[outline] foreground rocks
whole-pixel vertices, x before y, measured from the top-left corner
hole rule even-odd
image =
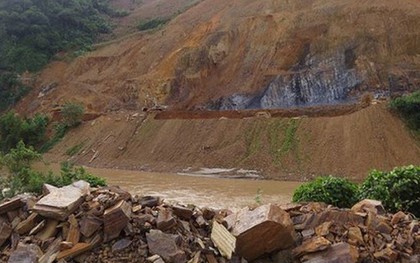
[[[0,261],[13,263],[86,262],[192,262],[309,262],[313,263],[334,262],[407,262],[420,263],[420,225],[411,215],[400,212],[393,215],[386,213],[379,201],[365,200],[350,209],[339,209],[319,203],[280,205],[264,205],[252,209],[246,208],[234,213],[228,210],[215,210],[190,206],[164,204],[158,197],[144,197],[134,196],[117,187],[90,188],[86,182],[80,181],[70,186],[58,188],[46,185],[43,197],[19,196],[0,203]]]

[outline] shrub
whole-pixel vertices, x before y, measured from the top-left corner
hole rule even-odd
[[[346,179],[329,176],[324,177],[318,177],[313,181],[303,184],[296,189],[293,196],[293,202],[301,202],[305,201],[322,202],[329,204],[339,207],[351,207],[357,200],[358,186]]]
[[[393,110],[397,112],[404,118],[405,118],[410,128],[416,130],[420,130],[420,91],[416,91],[410,95],[406,95],[395,99],[391,101],[389,106]]]
[[[138,28],[141,32],[142,31],[148,30],[156,28],[165,24],[170,20],[168,19],[164,19],[156,18],[158,19],[153,19],[146,21],[142,21],[138,24]]]
[[[409,212],[413,214],[417,217],[420,217],[420,166],[414,166],[410,166],[395,168],[392,171],[388,172],[373,170],[368,176],[361,186],[359,195],[361,199],[367,198],[372,199],[381,200],[386,209],[392,212],[396,212],[400,210]]]
[[[82,167],[76,167],[72,164],[69,162],[63,162],[61,165],[61,176],[54,179],[57,182],[51,182],[53,185],[61,187],[67,185],[68,185],[75,181],[82,180],[83,180],[89,183],[92,187],[105,186],[107,185],[106,180],[100,177],[95,176],[86,171],[87,170]]]
[[[83,116],[84,114],[84,110],[83,105],[75,103],[66,103],[63,107],[61,111],[63,124],[70,128],[78,126],[82,121]]]
[[[23,141],[27,145],[31,146],[36,147],[43,143],[46,139],[46,131],[48,123],[48,119],[46,116],[39,114],[36,115],[32,118],[22,118],[12,111],[0,116],[0,151],[4,152],[8,152],[11,148],[15,148],[19,141]]]
[[[0,176],[0,187],[2,190],[0,193],[0,200],[6,197],[11,197],[17,194],[25,192],[38,193],[38,194],[42,192],[42,186],[47,183],[57,187],[62,187],[73,183],[74,181],[83,180],[87,182],[93,187],[102,186],[106,185],[105,179],[93,175],[89,173],[82,167],[75,167],[69,163],[63,163],[61,167],[61,175],[55,175],[51,172],[45,174],[31,169],[31,165],[33,161],[41,159],[41,155],[35,151],[31,146],[27,147],[23,142],[19,142],[16,149],[12,149],[9,153],[3,156],[0,156],[0,172],[5,171],[1,169],[3,166],[7,168],[8,172],[8,176]]]

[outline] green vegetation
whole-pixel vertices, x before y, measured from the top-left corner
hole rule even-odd
[[[319,202],[323,202],[340,207],[350,207],[360,200],[365,199],[371,199],[380,200],[388,211],[392,212],[403,211],[413,213],[416,217],[420,217],[420,166],[412,166],[400,167],[388,172],[373,170],[359,187],[345,179],[330,176],[317,178],[313,181],[302,185],[295,190],[293,197],[294,202],[310,201]]]
[[[73,156],[79,153],[84,146],[85,144],[85,142],[81,142],[81,143],[75,145],[66,150],[66,154],[71,157],[72,156]]]
[[[17,194],[26,192],[37,193],[37,194],[41,193],[43,184],[45,183],[59,187],[71,184],[73,182],[79,180],[85,180],[93,187],[106,185],[106,181],[102,178],[97,177],[89,173],[83,167],[75,167],[69,163],[63,163],[61,167],[61,175],[55,175],[51,172],[45,174],[34,170],[30,167],[34,161],[41,160],[41,155],[35,151],[33,147],[29,146],[27,147],[21,140],[15,149],[11,149],[9,153],[0,156],[0,168],[6,167],[7,173],[8,174],[0,176],[0,186],[3,191],[0,194],[0,200],[6,197],[11,197]]]
[[[29,87],[25,87],[19,80],[17,74],[8,72],[2,73],[0,71],[0,112],[7,109],[12,105],[13,105],[22,97],[27,93]]]
[[[138,25],[138,30],[143,31],[157,28],[166,24],[170,19],[169,19],[155,18],[157,19],[153,19],[146,21],[140,21],[140,23]]]
[[[329,176],[324,177],[318,177],[313,181],[303,184],[296,189],[293,196],[293,201],[296,202],[309,201],[320,202],[324,202],[339,207],[350,207],[357,202],[358,186],[351,182],[346,179]]]
[[[38,71],[52,59],[57,53],[70,51],[76,56],[92,49],[92,45],[100,35],[111,32],[110,17],[119,17],[128,15],[128,11],[112,9],[109,4],[110,0],[69,0],[65,1],[37,0],[2,0],[0,4],[0,111],[7,109],[23,96],[28,89],[19,82],[17,74],[27,71],[34,72]]]
[[[46,131],[48,123],[48,119],[46,116],[38,114],[31,118],[22,118],[18,116],[15,112],[11,111],[0,117],[0,151],[4,153],[8,152],[11,149],[16,147],[19,141],[22,141],[26,144],[35,147],[39,146],[46,141]]]
[[[62,122],[66,127],[71,128],[78,126],[82,121],[82,120],[84,113],[84,109],[83,105],[75,103],[66,103],[63,107],[61,111],[62,118]]]
[[[390,102],[390,108],[395,111],[399,113],[407,122],[410,128],[415,130],[420,131],[420,91],[417,91],[411,94],[403,96],[395,99]]]
[[[256,153],[260,149],[261,143],[261,134],[263,130],[263,126],[261,122],[255,122],[255,123],[251,129],[247,129],[245,132],[245,140],[247,147],[244,159],[246,159],[250,157]]]
[[[360,185],[360,199],[368,198],[371,199],[381,200],[383,204],[389,211],[396,212],[400,210],[411,212],[418,217],[420,217],[420,166],[414,166],[409,166],[396,168],[390,172],[386,172],[374,170],[368,176],[364,182]]]

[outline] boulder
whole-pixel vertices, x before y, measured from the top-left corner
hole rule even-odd
[[[103,217],[104,225],[104,240],[105,242],[109,241],[118,237],[121,231],[125,228],[131,217],[131,207],[128,203],[121,199],[117,204],[105,210]]]
[[[381,201],[373,200],[369,199],[365,199],[355,204],[351,209],[351,210],[358,213],[371,212],[375,213],[376,214],[381,214],[379,215],[385,214],[385,210],[383,206]]]
[[[157,221],[157,228],[163,231],[169,230],[170,229],[177,225],[177,223],[175,219],[172,214],[172,212],[168,209],[162,208],[159,213],[158,216],[156,223]]]
[[[44,217],[49,218],[55,219],[63,221],[81,205],[83,201],[83,197],[86,193],[86,185],[80,181],[71,185],[60,188],[50,188],[50,193],[39,200],[32,209],[35,212]]]
[[[359,254],[356,248],[344,242],[340,242],[333,245],[326,250],[308,255],[303,259],[305,263],[354,263],[358,262]]]
[[[152,230],[146,234],[147,244],[149,248],[149,252],[152,254],[156,254],[163,258],[164,261],[168,263],[182,263],[186,262],[186,257],[185,252],[179,249],[176,243],[177,236],[175,235],[166,234],[159,230]]]
[[[33,244],[25,245],[27,244],[19,244],[16,250],[12,252],[9,258],[8,263],[38,263],[38,259],[42,256],[42,252],[40,248],[37,245]]]
[[[241,210],[236,215],[236,219],[231,232],[236,238],[236,253],[241,256],[250,261],[259,257],[265,254],[273,252],[277,250],[289,248],[295,243],[295,232],[292,221],[288,213],[277,206],[269,204],[261,206],[253,210]]]

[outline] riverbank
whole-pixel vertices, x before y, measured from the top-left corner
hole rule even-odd
[[[255,205],[257,196],[260,203],[276,203],[283,204],[291,201],[294,190],[301,184],[300,182],[286,181],[238,179],[203,177],[181,175],[174,173],[156,173],[140,171],[84,167],[91,173],[106,179],[109,185],[118,185],[132,194],[143,195],[157,195],[164,199],[170,203],[194,204],[201,207],[210,207],[216,209],[229,208],[235,211],[247,205]],[[46,172],[50,170],[58,174],[60,169],[59,164],[51,163],[46,166],[40,162],[34,165],[35,169]]]

